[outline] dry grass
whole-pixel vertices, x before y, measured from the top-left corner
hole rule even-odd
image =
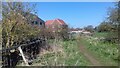
[[[76,42],[78,41],[74,40],[76,41],[59,41],[51,40],[53,41],[49,43],[51,47],[49,48],[52,48],[48,50],[42,49],[42,50],[38,56],[37,55],[37,59],[33,60],[33,64],[30,66],[83,66],[88,65],[91,63],[85,59],[87,58],[83,58],[85,57],[80,53],[79,48]]]

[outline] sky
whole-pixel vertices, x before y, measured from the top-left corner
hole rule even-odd
[[[36,2],[36,5],[37,3],[36,7],[37,15],[42,19],[45,21],[48,20],[52,20],[58,18],[64,20],[69,26],[70,27],[78,28],[82,28],[88,25],[93,25],[94,27],[98,25],[106,18],[109,6],[110,7],[114,7],[114,4],[116,3],[110,2]],[[31,2],[34,3],[35,3],[35,2]]]
[[[88,25],[93,25],[94,27],[99,25],[104,19],[105,21],[106,15],[107,17],[108,8],[110,7],[114,7],[114,3],[112,2],[29,2],[32,4],[37,4],[35,8],[37,12],[38,17],[39,17],[45,21],[50,20],[56,19],[57,18],[61,19],[65,21],[65,23],[69,25],[69,27],[80,28],[82,28]]]

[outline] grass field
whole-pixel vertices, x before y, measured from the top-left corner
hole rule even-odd
[[[109,34],[106,32],[95,32],[93,36],[94,37],[99,37],[97,38],[104,37],[105,37]]]
[[[114,44],[110,43],[103,43],[103,42],[96,39],[94,38],[99,37],[103,37],[107,35],[106,33],[99,33],[101,34],[97,33],[92,37],[82,37],[80,41],[81,43],[82,41],[82,44],[86,46],[89,51],[93,53],[94,56],[98,57],[98,61],[99,59],[100,61],[103,65],[107,65],[111,66],[114,65],[118,65],[118,48],[117,44],[113,43]]]

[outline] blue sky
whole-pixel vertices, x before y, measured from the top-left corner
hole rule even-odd
[[[97,26],[98,25],[104,20],[107,15],[108,8],[110,7],[114,7],[114,3],[110,2],[36,2],[37,5],[36,7],[37,13],[38,16],[45,21],[48,20],[59,18],[65,21],[70,27],[74,27],[77,28],[77,27],[81,28],[86,26],[89,25]],[[35,3],[35,2],[31,2],[34,3]]]
[[[108,8],[110,7],[114,7],[114,3],[112,2],[29,2],[32,4],[36,3],[38,5],[36,6],[37,14],[38,16],[45,21],[48,20],[59,18],[63,20],[71,27],[75,27],[75,28],[79,27],[81,28],[86,26],[89,25],[97,26],[98,25],[104,20],[107,15]],[[1,20],[1,16],[0,14],[0,18]]]

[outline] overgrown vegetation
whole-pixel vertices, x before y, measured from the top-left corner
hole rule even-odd
[[[40,37],[41,29],[37,26],[31,25],[32,22],[35,17],[32,13],[34,13],[32,8],[31,6],[30,8],[28,3],[24,4],[21,2],[6,2],[2,3],[2,24],[1,22],[2,26],[2,48],[4,49],[8,48],[12,48],[13,46],[17,46],[21,44],[27,44],[31,42],[35,42],[36,39]],[[19,60],[19,55],[20,57],[19,52],[20,50],[17,48],[12,49],[14,50],[9,50],[9,49],[7,50],[2,52],[2,59],[5,59],[3,60],[2,61],[3,66],[15,66],[18,60]],[[26,59],[33,58],[29,56],[32,56],[38,54],[39,51],[39,47],[37,46],[42,45],[44,38],[42,40],[40,39],[42,42],[42,43],[38,44],[37,43],[32,46],[22,48],[21,51],[23,51],[28,54],[25,55],[28,57],[30,57]],[[31,50],[31,49],[35,49],[36,50]],[[38,52],[36,52],[37,50]]]
[[[108,15],[106,19],[105,21],[104,19],[103,23],[102,21],[100,25],[96,27],[96,31],[99,32],[107,32],[107,36],[105,37],[107,42],[108,41],[115,43],[118,43],[118,39],[119,41],[118,37],[119,29],[118,31],[119,27],[118,29],[120,23],[119,22],[119,10],[120,10],[118,6],[119,4],[120,3],[115,3],[115,7],[114,8],[110,8],[107,13],[108,13]]]
[[[18,2],[6,2],[8,3],[3,3],[3,7],[2,14],[3,15],[2,22],[2,26],[3,30],[2,30],[3,46],[7,48],[12,47],[15,42],[19,43],[24,40],[28,40],[26,39],[33,37],[31,38],[37,37],[40,32],[40,29],[37,27],[32,28],[30,24],[29,23],[31,19],[30,17],[26,17],[25,18],[24,13],[30,13],[31,11],[29,7],[26,7],[30,5],[27,5],[27,6],[22,3]]]
[[[82,44],[86,46],[88,49],[88,50],[92,52],[94,56],[98,57],[98,61],[99,60],[103,63],[101,64],[108,65],[117,65],[118,63],[118,61],[120,61],[118,57],[119,53],[118,55],[118,48],[117,44],[114,43],[114,44],[107,42],[109,43],[105,43],[98,38],[100,37],[95,36],[93,37],[82,37],[82,39],[80,40]],[[97,34],[98,36],[98,33]],[[103,35],[102,36],[103,38]]]
[[[52,66],[82,66],[91,65],[91,64],[82,54],[81,52],[80,54],[79,46],[80,45],[78,45],[76,40],[72,41],[73,40],[65,41],[60,40],[62,41],[57,41],[57,44],[54,40],[50,40],[49,43],[51,47],[51,49],[49,50],[43,50],[40,54],[37,59],[33,61],[33,66],[47,66],[45,65]],[[21,63],[20,65],[22,65]]]
[[[72,39],[68,39],[69,34],[68,33],[68,26],[62,28],[57,25],[55,25],[55,31],[51,30],[48,28],[38,28],[37,26],[33,26],[30,24],[29,24],[32,20],[33,16],[32,18],[31,15],[28,15],[33,11],[29,10],[32,8],[27,7],[30,5],[25,6],[24,4],[20,3],[14,3],[10,2],[6,3],[3,3],[3,12],[2,27],[0,27],[0,34],[2,34],[2,38],[0,38],[0,40],[2,39],[4,49],[5,48],[9,48],[24,41],[31,40],[33,41],[39,38],[46,38],[45,42],[49,42],[46,44],[50,46],[48,47],[50,48],[46,49],[35,45],[42,45],[43,43],[44,42],[36,43],[33,45],[23,48],[24,52],[30,52],[25,54],[29,54],[30,58],[35,55],[36,59],[33,60],[31,64],[31,65],[36,66],[47,66],[45,65],[52,66],[82,66],[91,65],[91,64],[80,51],[78,42],[80,41],[83,45],[87,47],[90,52],[96,57],[98,57],[98,60],[104,65],[117,65],[118,61],[120,61],[118,51],[118,47],[116,42],[118,41],[118,33],[117,28],[119,23],[117,21],[118,16],[117,15],[117,8],[112,9],[109,14],[108,21],[104,21],[94,30],[93,26],[91,25],[88,26],[84,28],[87,31],[91,31],[89,32],[94,33],[93,36],[89,35],[91,36],[77,34],[73,34],[73,36],[71,35]],[[19,66],[23,65],[24,67],[24,63],[21,59],[17,65]],[[38,54],[39,50],[41,50],[40,53],[39,52]],[[36,53],[34,52],[31,51],[36,51]]]
[[[67,36],[69,36],[68,31],[68,25],[62,25],[55,23],[57,24],[52,24],[51,27],[47,27],[46,25],[46,28],[44,30],[44,34],[47,39],[55,39],[60,40],[60,39],[64,40],[68,40],[69,37]],[[54,28],[53,29],[53,27],[54,27]]]

